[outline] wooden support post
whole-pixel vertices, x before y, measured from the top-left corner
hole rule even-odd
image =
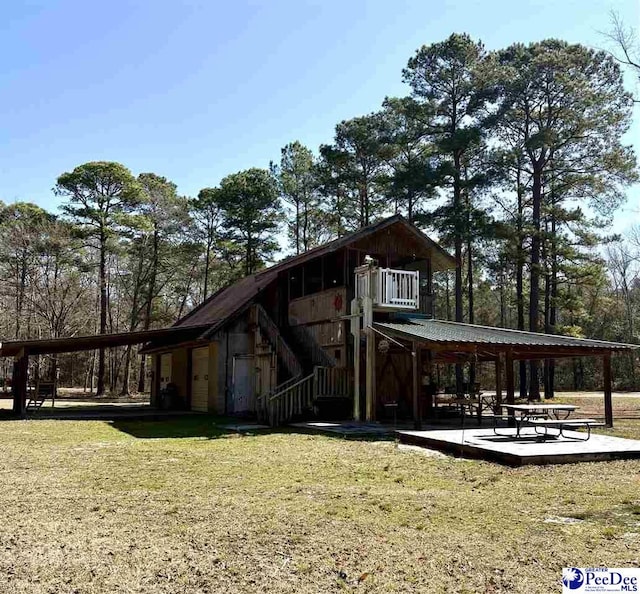
[[[603,357],[603,370],[604,392],[605,423],[607,427],[613,427],[612,393],[611,359],[611,353],[606,353]]]
[[[360,342],[361,332],[361,318],[359,317],[351,317],[350,322],[350,328],[353,339],[354,388],[353,392],[354,396],[353,409],[353,416],[355,421],[359,421],[361,417],[360,404],[360,362],[361,346]],[[358,299],[353,299],[351,302],[350,313],[352,316],[360,314],[360,309]]]
[[[496,414],[500,414],[501,410],[500,406],[502,403],[502,370],[503,368],[502,355],[499,353],[495,361],[495,379],[496,401],[496,407],[494,411]]]
[[[360,331],[358,330],[353,337],[354,345],[354,395],[353,410],[354,420],[359,421],[361,417],[360,408],[360,353],[361,349],[360,338]]]
[[[28,371],[28,354],[24,349],[15,357],[14,368],[14,372],[12,382],[14,395],[13,408],[14,413],[22,417],[26,415],[27,393]]]
[[[426,352],[427,370],[429,393],[427,394],[426,405],[427,408],[426,413],[428,417],[432,417],[434,413],[435,397],[436,399],[435,392],[436,392],[435,388],[438,382],[434,381],[433,372],[433,358],[431,350],[427,350]]]
[[[506,354],[505,360],[506,380],[506,394],[507,404],[514,404],[515,402],[514,374],[513,355],[512,351],[510,349]],[[514,426],[515,422],[513,419],[509,421],[510,426]],[[513,416],[512,410],[509,414]]]
[[[366,335],[366,421],[374,421],[376,416],[376,340],[374,330],[370,327],[365,329]]]
[[[506,398],[508,404],[514,404],[515,402],[514,374],[513,363],[513,355],[511,351],[507,351],[505,359],[506,383]]]
[[[417,431],[421,429],[420,390],[421,392],[421,356],[419,343],[413,341],[412,346],[412,368],[413,390],[413,409],[414,427]]]
[[[372,297],[373,291],[373,278],[371,270],[369,268],[367,285],[368,289],[368,294],[361,299],[363,326],[366,338],[366,363],[365,367],[366,385],[366,408],[365,417],[366,421],[374,421],[376,414],[376,341],[375,334],[373,330],[373,301]]]

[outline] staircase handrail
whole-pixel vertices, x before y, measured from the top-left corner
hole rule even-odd
[[[313,407],[317,398],[350,397],[349,371],[345,368],[315,366],[312,373],[304,377],[294,378],[276,387],[274,391],[263,399],[263,410],[270,425],[277,426],[289,420],[296,415],[300,415],[306,409]]]
[[[277,426],[290,419],[294,416],[302,414],[303,410],[313,405],[314,395],[315,372],[300,379],[296,382],[284,389],[270,396],[267,403],[267,418],[271,426]]]
[[[311,360],[315,366],[337,367],[338,363],[336,359],[325,350],[318,342],[313,334],[306,325],[299,324],[297,318],[290,318],[295,323],[290,326],[291,331],[295,336],[311,354]]]
[[[302,367],[297,357],[294,352],[283,338],[278,327],[268,314],[262,305],[256,303],[255,307],[257,312],[257,323],[267,334],[272,345],[275,348],[277,356],[281,359],[286,368],[293,377],[302,375],[303,371]]]

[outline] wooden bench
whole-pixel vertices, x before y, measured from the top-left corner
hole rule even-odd
[[[561,436],[568,439],[572,439],[578,441],[589,441],[592,427],[598,427],[605,426],[605,424],[594,419],[582,418],[553,419],[537,418],[528,418],[522,421],[528,424],[535,428],[536,434],[540,435],[544,438],[550,435],[546,429],[555,428],[559,429],[559,434],[551,436]],[[582,438],[571,436],[567,436],[564,432],[565,428],[575,429],[584,428],[588,429],[586,438]],[[542,427],[545,431],[541,434],[537,428]]]

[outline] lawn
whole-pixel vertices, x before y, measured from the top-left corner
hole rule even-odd
[[[638,566],[640,562],[640,460],[512,469],[493,464],[401,450],[392,442],[359,441],[292,433],[272,433],[241,436],[216,430],[210,417],[194,417],[171,421],[118,422],[37,420],[0,422],[0,592],[68,593],[137,592],[217,593],[222,592],[559,592],[562,566]],[[640,437],[640,421],[626,421],[619,434]]]

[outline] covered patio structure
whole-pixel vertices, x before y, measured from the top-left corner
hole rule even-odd
[[[614,353],[634,349],[637,345],[545,334],[416,317],[408,317],[397,321],[375,322],[372,327],[376,334],[397,341],[411,351],[413,362],[413,417],[416,429],[420,429],[424,412],[421,408],[422,377],[430,377],[434,365],[438,363],[492,362],[495,366],[496,405],[515,403],[514,361],[526,361],[583,357],[596,357],[601,359],[603,373],[605,424],[609,427],[613,426],[611,358]],[[503,402],[503,389],[506,397]]]
[[[196,340],[203,330],[203,326],[192,326],[188,327],[172,327],[152,330],[70,337],[33,340],[8,341],[0,343],[0,357],[10,357],[14,359],[12,383],[13,404],[12,411],[17,416],[25,416],[27,406],[29,357],[33,356],[76,352],[130,345],[145,344],[151,341],[161,344],[165,341],[170,344],[177,340],[183,341]]]

